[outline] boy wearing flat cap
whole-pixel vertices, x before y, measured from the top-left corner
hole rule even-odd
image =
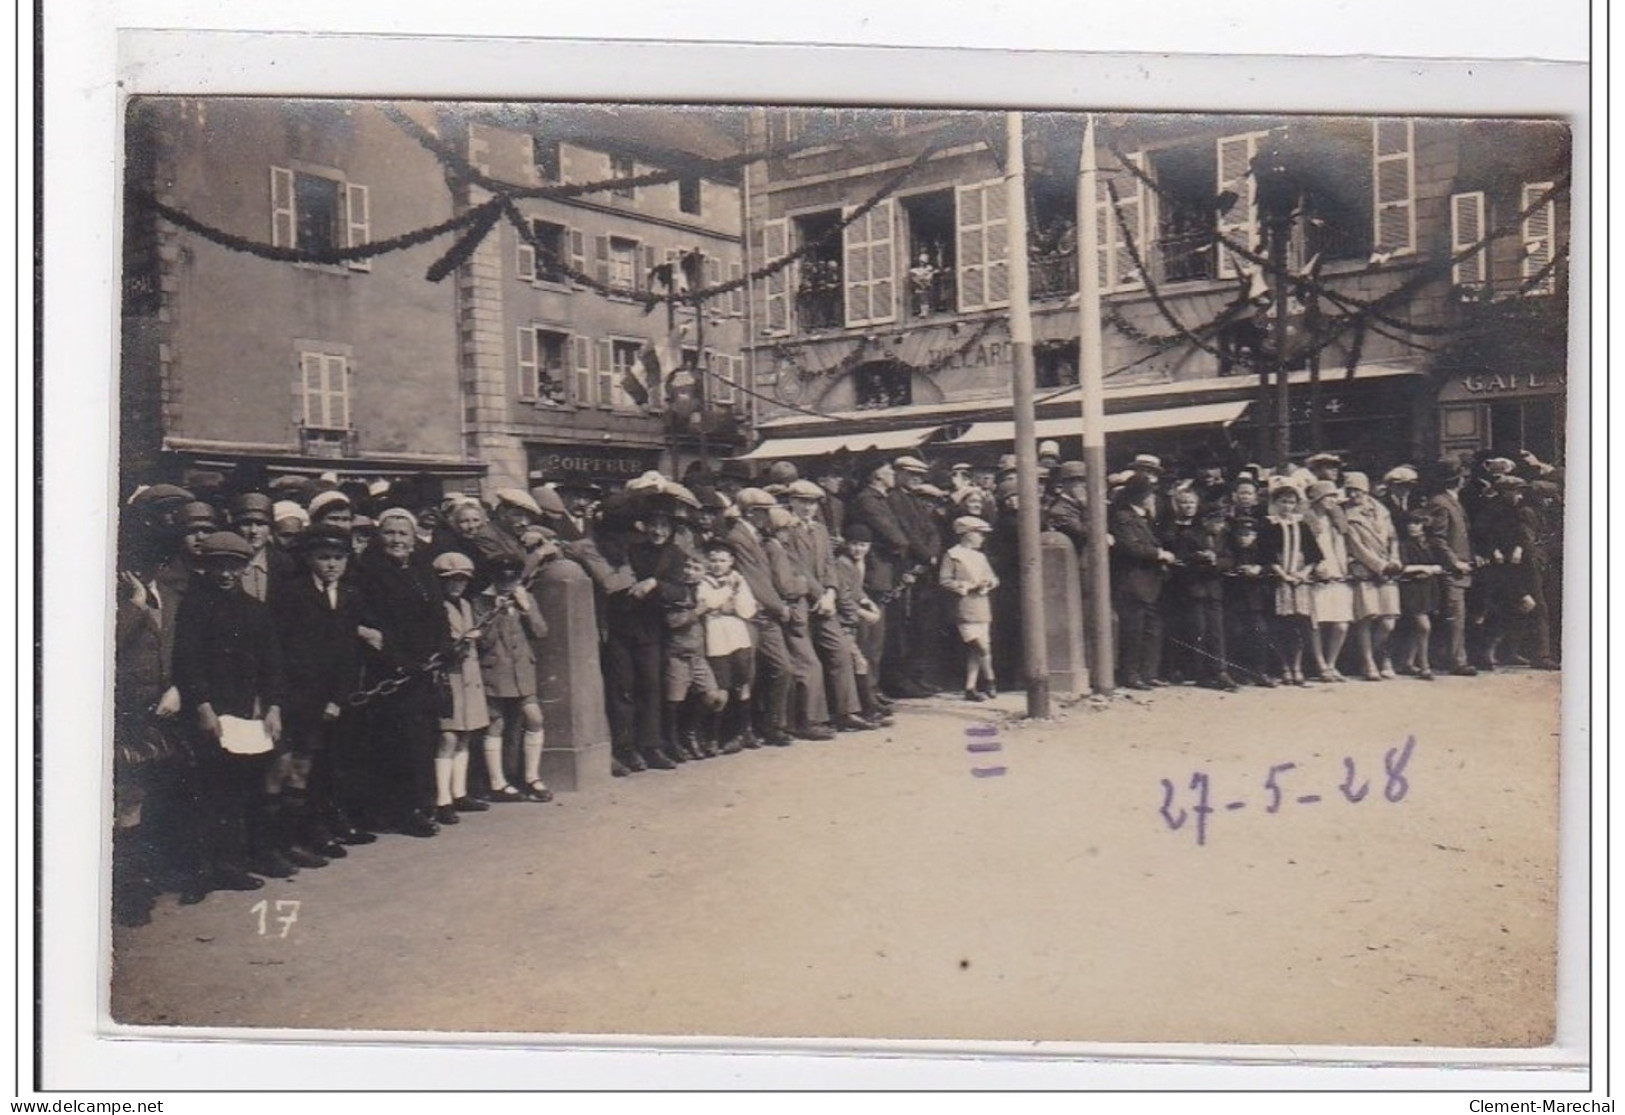
[[[249,890],[262,885],[248,873],[287,878],[296,869],[275,850],[273,805],[265,793],[267,771],[282,734],[281,711],[286,703],[286,681],[280,642],[266,605],[240,591],[240,578],[253,552],[250,545],[236,533],[217,531],[201,538],[197,553],[203,576],[181,602],[176,621],[174,675],[186,715],[194,721],[194,753],[199,781],[193,803],[195,824],[191,860],[192,878],[181,900],[196,903],[214,889]]]

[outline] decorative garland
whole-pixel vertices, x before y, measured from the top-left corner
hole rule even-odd
[[[225,232],[161,201],[151,191],[131,186],[126,192],[127,201],[203,238],[231,250],[274,261],[336,265],[363,260],[417,246],[464,227],[493,222],[500,211],[500,199],[493,199],[445,221],[391,238],[345,248],[303,249],[268,244]]]

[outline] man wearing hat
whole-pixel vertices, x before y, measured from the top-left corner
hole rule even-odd
[[[834,730],[828,726],[829,712],[823,668],[809,633],[812,604],[821,597],[817,587],[790,553],[791,537],[800,525],[795,515],[780,505],[765,506],[754,494],[746,500],[747,489],[741,492],[741,509],[760,538],[762,551],[771,570],[774,589],[788,612],[781,626],[787,652],[790,678],[789,715],[792,735],[806,740],[833,740]]]
[[[1409,515],[1419,510],[1422,502],[1418,497],[1416,489],[1419,478],[1418,470],[1407,464],[1400,464],[1384,474],[1382,487],[1378,497],[1397,523],[1401,515]]]
[[[282,734],[281,710],[286,704],[287,686],[280,644],[270,612],[263,603],[240,591],[239,580],[254,551],[238,534],[217,530],[202,537],[197,550],[201,577],[181,602],[176,621],[174,673],[186,716],[191,719],[196,743],[193,753],[199,785],[190,881],[181,901],[197,902],[214,889],[248,890],[261,885],[247,874],[286,878],[296,870],[275,848],[276,806],[266,795],[267,775]]]
[[[792,667],[783,627],[790,618],[790,609],[779,590],[760,530],[747,518],[753,508],[771,508],[777,501],[763,489],[743,488],[737,493],[740,516],[720,520],[716,535],[733,549],[736,569],[744,578],[759,607],[752,623],[756,647],[756,682],[753,695],[753,737],[778,747],[791,743],[788,731]]]
[[[327,522],[345,529],[351,526],[354,513],[354,506],[350,497],[335,488],[319,492],[310,500],[307,508],[312,524]]]
[[[542,514],[541,507],[528,491],[518,488],[501,488],[492,493],[491,526],[495,532],[512,545],[506,549],[510,553],[523,553],[523,548],[518,541],[525,528],[540,521]]]
[[[248,492],[234,496],[227,507],[231,528],[244,538],[254,551],[241,580],[242,590],[262,602],[268,602],[274,589],[279,587],[293,575],[296,565],[291,556],[271,545],[273,503],[268,495],[257,492]]]
[[[780,495],[787,486],[799,479],[799,473],[797,468],[792,462],[782,460],[774,462],[769,466],[765,478],[764,489],[776,496]]]
[[[1332,452],[1323,451],[1312,454],[1304,460],[1304,464],[1316,480],[1329,482],[1341,485],[1341,473],[1344,463],[1340,455]]]
[[[851,650],[837,612],[838,582],[833,541],[818,516],[825,492],[809,480],[798,480],[787,486],[785,494],[798,521],[784,536],[787,551],[809,582],[809,634],[823,668],[832,723],[837,730],[863,730],[872,726],[861,719],[861,704]]]
[[[1451,673],[1460,676],[1473,676],[1478,672],[1468,661],[1466,645],[1467,606],[1466,595],[1473,582],[1474,559],[1467,515],[1460,494],[1465,477],[1459,466],[1442,461],[1433,466],[1432,477],[1435,493],[1427,502],[1428,536],[1438,563],[1445,568],[1446,574],[1441,589],[1442,624],[1446,646],[1446,663]]]
[[[1110,518],[1112,545],[1110,553],[1113,600],[1118,615],[1121,644],[1119,654],[1122,683],[1126,688],[1144,690],[1163,683],[1159,678],[1162,644],[1161,593],[1174,556],[1160,545],[1151,516],[1157,489],[1149,476],[1137,470],[1124,483]]]
[[[866,644],[865,654],[876,679],[891,696],[922,695],[908,692],[913,686],[902,684],[888,663],[882,668],[890,642],[887,636],[888,629],[901,622],[904,611],[898,587],[909,568],[909,539],[890,501],[890,495],[896,485],[896,471],[888,461],[878,460],[871,463],[862,488],[854,496],[848,508],[848,531],[861,524],[872,536],[872,546],[865,564],[865,590],[883,609],[883,616],[869,633],[871,642]]]
[[[927,677],[945,645],[937,594],[916,588],[915,580],[933,575],[944,549],[942,535],[936,525],[933,511],[926,498],[916,494],[929,468],[923,460],[907,454],[894,462],[897,485],[888,495],[888,502],[908,541],[907,566],[899,583],[907,582],[888,618],[889,645],[886,657],[894,678],[893,685],[897,696],[930,696],[937,690]]]

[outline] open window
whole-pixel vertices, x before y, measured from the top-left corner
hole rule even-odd
[[[1303,257],[1307,260],[1319,256],[1321,263],[1343,260],[1367,261],[1373,250],[1373,182],[1368,122],[1347,120],[1317,120],[1294,128],[1290,154],[1304,186]]]
[[[562,283],[567,282],[566,262],[570,254],[570,232],[565,226],[542,220],[530,220],[531,242],[525,242],[522,238],[517,251],[517,276],[523,280]]]
[[[684,176],[678,180],[678,191],[679,208],[682,213],[698,216],[702,214],[702,202],[701,179],[696,176]]]
[[[610,178],[615,179],[631,179],[636,177],[637,171],[635,163],[631,157],[612,155],[610,159]],[[611,190],[612,197],[633,202],[636,198],[636,186],[617,186]]]
[[[1029,223],[1029,262],[1031,295],[1034,300],[1066,298],[1078,291],[1076,210],[1077,182],[1075,177],[1050,174],[1035,174],[1029,180],[1031,219]]]
[[[546,138],[542,136],[532,136],[532,160],[538,181],[545,183],[553,183],[562,182],[562,153],[559,141]]]
[[[363,245],[370,239],[370,196],[368,187],[330,175],[311,173],[273,166],[270,171],[272,245],[313,253]],[[362,259],[346,262],[350,270],[370,271],[371,261]]]
[[[530,326],[520,326],[518,333],[519,398],[547,405],[562,405],[568,401],[568,366],[571,354],[571,340],[568,334],[554,330]]]
[[[837,230],[841,219],[841,211],[834,209],[795,217],[793,221],[796,244],[807,249],[794,268],[796,325],[801,331],[840,328],[843,323],[843,296],[842,239]]]
[[[1159,188],[1147,261],[1154,260],[1153,273],[1157,281],[1173,283],[1218,278],[1218,256],[1215,250],[1215,234],[1218,219],[1217,152],[1213,144],[1205,142],[1184,143],[1146,153],[1147,168]]]
[[[958,285],[956,271],[958,258],[954,191],[950,189],[915,195],[899,199],[905,230],[906,255],[906,310],[909,317],[920,318],[956,312]]]

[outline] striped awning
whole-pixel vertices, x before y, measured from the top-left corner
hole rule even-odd
[[[838,452],[890,451],[916,448],[939,430],[939,425],[904,429],[846,433],[812,437],[790,437],[769,439],[735,459],[748,460],[807,458]]]
[[[1104,419],[1104,430],[1108,434],[1208,425],[1230,425],[1247,409],[1249,401],[1234,401],[1106,415]],[[965,433],[950,444],[961,445],[1014,442],[1014,422],[999,421],[973,423]],[[1082,417],[1078,415],[1038,420],[1035,435],[1042,438],[1082,437]]]

